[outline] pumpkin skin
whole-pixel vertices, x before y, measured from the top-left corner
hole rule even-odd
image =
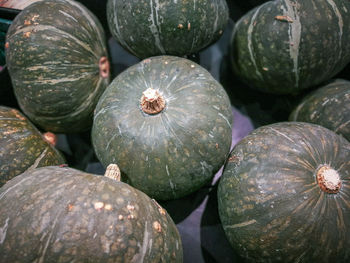
[[[18,176],[3,186],[0,190],[0,223],[2,231],[0,246],[1,262],[33,262],[37,260],[43,262],[182,262],[182,250],[181,239],[174,223],[165,210],[143,193],[124,183],[105,177],[86,173],[67,167],[63,168],[51,166],[35,169]]]
[[[336,132],[341,135],[349,141],[350,141],[350,81],[339,79],[332,81],[328,84],[315,90],[311,94],[307,95],[293,111],[290,116],[290,121],[297,121],[308,122],[318,124]]]
[[[54,1],[50,0],[34,3],[23,10],[14,20],[7,33],[6,40],[6,59],[15,94],[21,109],[35,124],[46,130],[55,132],[66,133],[81,132],[91,127],[94,108],[100,96],[109,82],[109,65],[103,29],[94,15],[81,4],[75,1],[63,0]]]
[[[206,47],[216,41],[222,34],[228,21],[229,15],[228,7],[225,0],[221,0],[211,1],[207,0],[201,1],[192,0],[188,1],[181,0],[177,1],[159,0],[144,1],[134,0],[108,0],[107,5],[107,19],[111,34],[124,48],[134,55],[142,59],[147,57],[166,54],[170,55],[183,56],[195,53]]]
[[[126,181],[155,199],[166,200],[179,198],[193,192],[209,182],[225,161],[230,149],[233,116],[229,99],[225,90],[206,70],[199,65],[189,60],[173,56],[157,56],[142,61],[126,70],[115,78],[103,94],[96,108],[92,130],[92,143],[97,157],[104,166],[113,163],[117,163]],[[148,114],[143,111],[140,105],[140,99],[144,91],[150,87],[157,89],[165,99],[165,107],[159,114]]]
[[[345,67],[350,61],[350,48],[347,44],[350,40],[350,32],[347,26],[350,22],[348,12],[350,6],[348,1],[336,0],[319,0],[317,4],[313,1],[291,0],[278,0],[268,2],[257,7],[246,14],[235,24],[230,45],[230,54],[234,73],[243,81],[250,86],[268,93],[283,94],[296,94],[307,88],[317,85],[331,78]]]
[[[0,106],[0,187],[12,178],[28,170],[34,169],[38,167],[54,165],[64,164],[65,160],[62,154],[46,141],[43,136],[30,121],[17,110],[16,109]]]
[[[235,146],[224,169],[218,188],[218,205],[220,218],[226,234],[232,246],[249,262],[349,262],[350,256],[348,248],[350,244],[350,208],[349,204],[350,188],[350,144],[343,138],[330,130],[318,125],[300,122],[283,122],[260,127],[254,131]],[[338,172],[339,180],[341,186],[337,193],[328,193],[320,189],[320,183],[316,177],[323,166],[328,166]]]

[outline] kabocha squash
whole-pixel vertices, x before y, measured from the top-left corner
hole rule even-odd
[[[318,124],[332,130],[341,135],[349,141],[350,141],[350,81],[339,79],[332,81],[328,84],[314,91],[310,94],[306,96],[294,110],[291,114],[289,119],[292,121],[300,121]]]
[[[159,0],[144,1],[136,0],[108,0],[107,5],[107,18],[110,31],[116,40],[127,50],[131,53],[140,58],[144,58],[163,54],[182,56],[191,54],[197,52],[216,41],[222,34],[228,21],[229,15],[227,4],[225,0],[221,0],[211,1],[207,0],[201,1],[191,0],[187,1],[181,0],[177,1]]]
[[[129,68],[114,79],[99,100],[94,117],[92,132],[92,143],[98,158],[105,167],[110,163],[118,163],[124,177],[130,184],[156,199],[165,200],[178,198],[193,192],[209,182],[225,161],[231,145],[232,119],[232,113],[229,99],[223,87],[201,66],[189,60],[173,56],[159,56],[147,59]]]
[[[64,164],[65,162],[64,158],[44,137],[25,116],[22,115],[18,110],[6,107],[0,106],[0,187],[13,177],[31,169],[35,169],[37,167]]]
[[[48,0],[35,3],[25,8],[14,20],[7,33],[6,46],[6,60],[17,100],[24,113],[36,124],[46,130],[66,133],[83,131],[91,127],[93,111],[98,99],[109,82],[109,65],[103,29],[93,14],[78,2],[66,0]]]
[[[237,144],[231,153],[219,183],[218,192],[218,206],[220,218],[226,234],[230,242],[240,255],[249,261],[258,262],[349,262],[350,258],[349,248],[350,242],[350,144],[343,138],[332,131],[318,125],[300,122],[283,122],[260,127],[247,136]]]
[[[306,1],[300,0],[277,0],[268,2],[250,11],[237,22],[233,31],[230,46],[231,60],[235,74],[252,87],[270,93],[283,94],[298,93],[302,90],[319,84],[329,79],[342,70],[350,61],[350,34],[349,30],[350,18],[349,14],[350,6],[349,1],[337,0]]]
[[[97,176],[66,167],[64,168],[51,166],[35,169],[18,176],[7,183],[0,190],[0,262],[128,262],[182,262],[182,248],[181,239],[174,223],[165,210],[143,193],[128,185],[103,176]]]

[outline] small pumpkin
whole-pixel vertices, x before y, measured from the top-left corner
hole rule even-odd
[[[97,156],[105,167],[110,163],[117,163],[130,184],[157,199],[164,200],[175,199],[193,192],[209,182],[225,161],[230,149],[233,117],[230,103],[227,93],[219,83],[201,66],[187,59],[173,56],[157,56],[144,60],[128,69],[116,77],[108,87],[102,96],[97,105],[92,128],[92,143]]]
[[[15,94],[22,111],[37,125],[44,129],[49,131],[67,133],[84,131],[91,127],[93,111],[98,99],[109,82],[109,65],[103,29],[94,15],[80,3],[69,0],[48,0],[34,3],[24,9],[14,20],[7,33],[6,40],[6,59]]]
[[[218,188],[218,206],[220,218],[227,237],[237,252],[249,262],[349,262],[350,258],[349,248],[350,242],[350,143],[332,131],[315,124],[299,122],[281,122],[260,127],[247,136],[235,146],[224,169]]]
[[[12,178],[28,170],[34,169],[38,167],[63,164],[65,163],[63,155],[51,145],[33,124],[22,114],[18,110],[8,107],[0,106],[0,187]]]
[[[289,119],[292,121],[300,121],[318,124],[332,130],[341,135],[349,141],[350,141],[350,81],[346,80],[338,79],[330,82],[314,91],[303,99],[290,115]]]
[[[283,94],[296,94],[306,89],[317,85],[331,78],[343,69],[350,61],[350,48],[348,44],[350,40],[350,34],[348,24],[350,24],[348,12],[350,5],[348,1],[336,0],[319,0],[316,5],[313,1],[293,0],[278,0],[267,2],[257,7],[246,14],[235,24],[230,45],[230,54],[234,73],[251,87],[270,93]]]
[[[144,1],[134,0],[108,0],[107,5],[107,19],[111,34],[124,48],[134,55],[142,59],[147,57],[166,54],[171,55],[183,56],[195,53],[206,47],[216,41],[222,34],[228,21],[229,15],[228,7],[225,0],[218,0],[214,1],[206,0],[201,1],[191,0],[187,1],[181,0],[177,1],[159,0]]]
[[[138,262],[182,262],[182,248],[181,239],[174,223],[165,210],[158,204],[143,193],[126,184],[107,177],[90,174],[67,167],[50,166],[28,171],[11,180],[0,189],[0,262]],[[117,168],[113,165],[107,169],[107,176],[117,177]]]

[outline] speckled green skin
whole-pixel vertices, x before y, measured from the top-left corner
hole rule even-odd
[[[14,90],[19,104],[24,113],[36,124],[48,131],[67,133],[83,131],[91,127],[93,111],[98,99],[109,82],[109,78],[101,77],[99,71],[99,62],[100,58],[107,55],[104,32],[100,24],[90,11],[77,2],[60,0],[54,1],[48,0],[35,3],[24,9],[14,20],[7,33],[7,40],[6,59]]]
[[[65,162],[64,157],[55,148],[45,141],[42,135],[27,118],[24,117],[18,110],[6,107],[0,106],[0,187],[12,178],[28,170],[44,166],[64,164]]]
[[[313,124],[298,122],[285,122],[259,127],[235,146],[225,167],[218,189],[218,205],[221,222],[229,241],[239,254],[250,262],[349,262],[350,258],[350,145],[345,139],[324,127]],[[340,191],[335,194],[328,194],[321,190],[315,177],[317,169],[326,164],[338,171],[342,185]]]
[[[139,58],[144,58],[152,56],[164,54],[182,56],[197,52],[216,41],[222,34],[228,21],[229,15],[228,7],[225,0],[179,0],[175,1],[165,0],[108,0],[107,5],[107,17],[110,30],[115,39],[127,50]]]
[[[118,76],[110,85],[102,96],[97,106],[92,131],[92,142],[97,156],[101,163],[106,166],[111,163],[117,163],[124,174],[132,185],[149,195],[157,199],[166,200],[178,198],[193,192],[209,182],[225,161],[230,149],[233,118],[229,99],[223,87],[202,67],[189,60],[171,56],[159,56],[147,59],[131,67]],[[141,110],[140,101],[143,91],[150,87],[159,91],[165,99],[166,105],[165,109],[156,115],[148,115]]]
[[[252,87],[269,93],[284,94],[296,93],[329,79],[344,68],[350,61],[350,31],[348,26],[350,22],[350,1],[338,0],[312,0],[308,1],[300,0],[278,0],[268,2],[259,6],[242,17],[236,24],[232,34],[230,52],[234,73]],[[291,22],[278,20],[275,16],[288,16]]]
[[[157,263],[182,262],[182,246],[180,237],[175,225],[165,210],[143,193],[126,184],[106,177],[89,174],[71,168],[49,167],[35,169],[18,176],[7,183],[0,190],[0,263],[17,262],[89,262],[93,263],[126,262],[152,262]]]
[[[289,119],[292,121],[300,121],[318,124],[332,130],[341,135],[349,141],[350,141],[350,81],[339,79],[332,81],[328,84],[316,90],[303,99],[301,103],[297,106],[291,114]]]

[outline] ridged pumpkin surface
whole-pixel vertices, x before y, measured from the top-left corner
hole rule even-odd
[[[109,27],[112,34],[122,46],[137,57],[142,58],[163,54],[182,56],[197,52],[216,41],[222,34],[228,21],[229,15],[228,7],[225,0],[217,0],[213,1],[205,0],[198,1],[194,0],[180,0],[176,1],[162,0],[152,0],[148,1],[140,0],[108,0],[107,5],[107,15]]]
[[[323,0],[315,1],[293,0],[278,0],[268,2],[250,11],[237,22],[232,35],[231,46],[231,57],[234,71],[244,82],[257,89],[267,92],[280,94],[297,93],[304,89],[311,87],[331,78],[345,67],[350,61],[350,33],[348,25],[350,24],[350,2],[341,0]]]
[[[218,191],[218,205],[221,222],[229,240],[238,253],[250,262],[350,262],[350,145],[344,138],[325,128],[318,125],[299,122],[285,122],[260,127],[254,131],[237,144],[231,153],[220,181]],[[320,186],[324,186],[319,179],[320,170],[327,166],[331,172],[324,174],[334,176],[330,183],[335,182],[341,187],[333,193],[325,192]]]
[[[337,79],[311,93],[311,94],[304,98],[302,102],[297,106],[290,116],[290,121],[300,121],[318,124],[332,130],[341,135],[349,141],[350,141],[350,81]]]
[[[181,239],[174,223],[165,210],[143,193],[126,184],[101,176],[85,173],[71,168],[45,167],[29,171],[11,180],[0,189],[0,263],[17,262],[141,262],[182,262],[182,250]]]
[[[101,97],[96,109],[92,131],[92,142],[97,156],[104,166],[116,162],[131,184],[154,198],[163,200],[179,198],[198,189],[208,182],[224,163],[229,152],[231,143],[232,121],[232,113],[229,99],[223,87],[201,66],[189,60],[171,56],[160,56],[147,59],[131,67],[119,75],[109,86]],[[146,114],[139,103],[143,94],[149,87],[158,91],[165,100],[165,108],[157,114]]]
[[[21,114],[18,110],[2,106],[0,106],[0,187],[12,178],[28,170],[34,169],[38,167],[63,164],[65,163],[64,157],[52,146],[46,141],[45,141],[43,136],[26,117]]]
[[[109,83],[108,64],[104,33],[100,24],[91,12],[78,2],[66,0],[48,0],[34,3],[23,10],[14,20],[7,33],[6,46],[6,59],[14,90],[19,104],[24,113],[36,124],[49,131],[62,132],[78,132],[87,129],[91,126],[93,111],[99,97]]]

